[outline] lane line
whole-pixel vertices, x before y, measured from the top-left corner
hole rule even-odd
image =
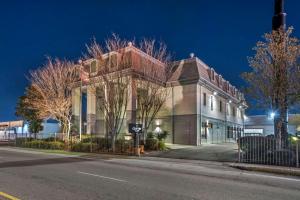
[[[88,173],[79,171],[76,173],[87,175],[101,178],[106,179],[107,179],[120,182],[128,182],[128,181],[120,179],[110,177],[98,175],[96,174]]]
[[[13,196],[6,193],[0,191],[0,196],[7,198],[5,199],[14,200],[21,200],[18,198]]]
[[[289,178],[285,177],[274,176],[268,175],[256,174],[246,173],[242,173],[242,174],[251,176],[255,176],[268,178],[277,179],[284,180],[293,181],[300,182],[300,179]]]

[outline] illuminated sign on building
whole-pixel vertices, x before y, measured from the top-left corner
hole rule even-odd
[[[254,134],[252,133],[259,134],[263,134],[263,129],[257,129],[251,128],[253,129],[244,129],[244,133],[247,134],[247,133],[250,134]]]

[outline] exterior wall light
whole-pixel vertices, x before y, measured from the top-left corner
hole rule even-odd
[[[232,103],[232,100],[229,100],[229,103]]]
[[[158,119],[156,121],[155,119],[155,124],[156,126],[160,126],[162,123],[162,121]]]
[[[126,139],[127,141],[132,139],[132,136],[130,135],[125,135],[124,137],[125,141]]]
[[[214,97],[215,96],[218,94],[215,90],[213,93]]]

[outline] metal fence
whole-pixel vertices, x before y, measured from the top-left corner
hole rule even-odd
[[[273,136],[245,136],[238,139],[239,151],[239,162],[256,164],[273,165],[293,167],[299,167],[299,145],[300,141],[299,141],[298,137],[289,137],[285,143],[280,142]]]

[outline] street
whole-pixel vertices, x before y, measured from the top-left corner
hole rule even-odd
[[[3,196],[8,195],[17,199],[39,200],[70,199],[74,200],[95,199],[113,199],[141,199],[145,200],[150,199],[173,199],[228,199],[232,200],[245,199],[261,199],[268,200],[285,199],[287,200],[300,199],[300,179],[296,177],[283,176],[243,171],[225,166],[221,163],[207,162],[198,162],[159,158],[132,158],[117,156],[107,156],[103,155],[87,156],[73,156],[50,154],[5,147],[0,147],[0,199],[10,199]]]

